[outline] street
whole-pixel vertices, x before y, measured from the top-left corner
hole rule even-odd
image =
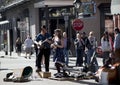
[[[57,85],[55,84],[60,85],[98,85],[96,81],[95,83],[95,80],[91,79],[87,80],[89,79],[85,80],[70,81],[66,80],[68,81],[65,80],[61,82],[60,80],[53,80],[45,78],[40,78],[36,72],[34,71],[36,70],[35,65],[35,55],[33,54],[31,59],[27,59],[23,57],[24,55],[23,53],[21,57],[18,57],[16,53],[12,53],[12,56],[10,56],[8,55],[3,58],[4,57],[0,57],[0,80],[1,84],[0,85],[41,85],[39,84],[44,85]],[[5,78],[7,73],[12,72],[14,69],[17,74],[17,75],[21,75],[18,73],[20,73],[18,69],[21,69],[25,67],[26,66],[31,66],[33,69],[33,73],[31,79],[32,77],[32,81],[28,82],[21,83],[11,82],[5,82],[4,83],[3,78]],[[54,65],[54,62],[52,62],[52,57],[51,55],[50,64],[50,71],[53,77],[54,72],[55,74],[56,72]],[[74,66],[75,64],[75,59],[77,58],[73,57],[70,57],[70,61],[69,64],[70,66]],[[99,60],[98,64],[101,65],[101,58],[97,58],[98,62]],[[0,52],[0,56],[3,56],[4,55],[3,52]],[[44,65],[43,67],[43,72],[44,70]]]

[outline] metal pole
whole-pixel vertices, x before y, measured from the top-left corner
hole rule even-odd
[[[65,24],[65,31],[67,34],[68,22],[69,16],[67,15],[64,16]]]
[[[48,32],[50,32],[49,25],[48,26],[49,22],[49,16],[48,5],[46,5],[45,8],[45,14],[46,26],[48,28]]]

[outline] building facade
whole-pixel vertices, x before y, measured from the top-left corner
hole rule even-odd
[[[75,9],[73,5],[73,1],[75,0],[19,0],[22,1],[18,3],[16,2],[16,5],[13,4],[4,8],[4,12],[0,12],[5,14],[6,20],[10,21],[12,23],[11,32],[10,29],[2,30],[5,31],[0,33],[2,33],[0,38],[4,40],[4,38],[3,37],[6,31],[7,35],[9,34],[10,36],[12,32],[12,36],[11,36],[12,40],[12,42],[10,38],[10,42],[14,43],[13,44],[13,50],[14,48],[16,38],[20,36],[23,42],[26,37],[27,33],[28,34],[34,39],[36,34],[38,34],[42,25],[46,25],[48,27],[48,31],[52,34],[51,35],[54,33],[54,29],[59,28],[63,30],[63,31],[67,31],[69,36],[71,39],[72,41],[75,37],[76,31],[73,29],[72,24],[73,20],[76,18]],[[106,21],[107,20],[112,22],[112,16],[110,13],[110,6],[111,0],[94,0],[96,6],[94,15],[92,17],[82,18],[81,19],[84,23],[84,28],[79,32],[81,32],[85,31],[88,35],[89,31],[94,31],[96,37],[97,37],[99,43],[102,34],[106,28],[111,29],[113,29],[113,26],[106,24],[108,25],[105,25]],[[80,0],[83,2],[88,1],[86,0]],[[1,44],[5,42],[1,41]],[[7,30],[8,30],[10,31],[8,33]],[[67,18],[66,15],[63,14],[67,14]]]

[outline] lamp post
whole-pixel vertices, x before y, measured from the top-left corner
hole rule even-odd
[[[65,30],[67,34],[68,28],[68,24],[69,16],[72,14],[66,11],[68,10],[66,10],[61,14],[64,16],[65,24]]]
[[[82,4],[81,0],[74,0],[73,4],[75,8],[76,18],[78,18],[78,12]]]

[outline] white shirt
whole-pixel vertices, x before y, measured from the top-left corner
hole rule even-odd
[[[101,48],[103,52],[107,51],[111,51],[112,49],[112,47],[109,41],[105,40],[102,38],[101,41]]]
[[[33,43],[33,41],[34,40],[27,38],[24,43],[25,47],[32,47]]]

